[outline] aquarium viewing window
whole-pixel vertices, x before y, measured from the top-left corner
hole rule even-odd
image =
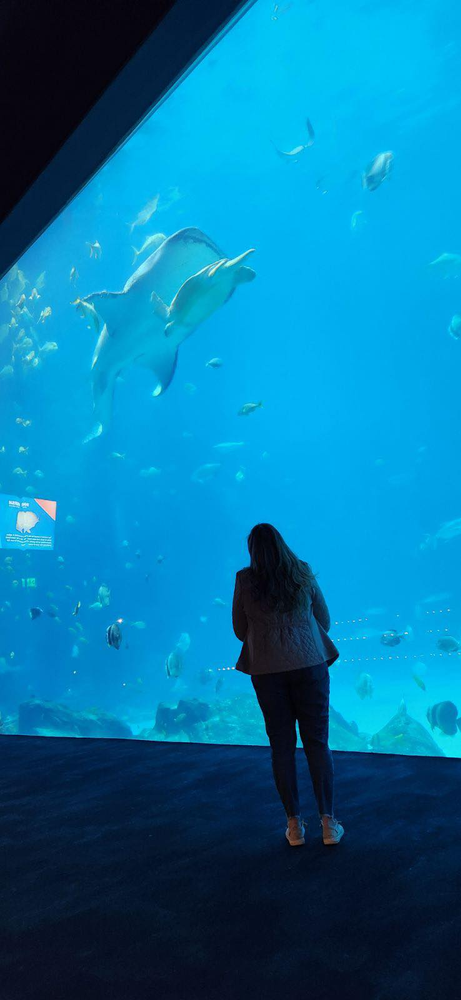
[[[461,245],[456,223],[459,194],[453,156],[459,113],[457,35],[461,15],[443,19],[439,3],[379,5],[256,1],[145,119],[8,272],[0,283],[0,382],[2,426],[0,445],[0,704],[2,732],[249,744],[268,742],[250,680],[234,669],[240,646],[232,633],[230,612],[235,572],[247,562],[245,538],[255,521],[272,521],[317,574],[333,615],[331,634],[342,654],[331,670],[331,746],[346,750],[461,756],[461,608],[458,574],[461,540],[459,377],[461,362]]]

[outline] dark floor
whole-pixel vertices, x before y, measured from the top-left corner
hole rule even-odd
[[[121,741],[0,736],[1,867],[0,1000],[232,1000],[299,1000],[440,1000],[458,996],[461,989],[461,857],[461,760],[336,753],[337,811],[348,832],[339,847],[322,847],[302,752],[299,767],[310,836],[305,848],[291,849],[284,839],[284,817],[272,786],[268,749]]]

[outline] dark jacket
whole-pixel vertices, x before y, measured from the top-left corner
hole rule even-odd
[[[326,662],[329,666],[338,658],[339,653],[329,636],[330,616],[322,591],[315,580],[306,598],[305,604],[301,609],[291,612],[267,611],[253,597],[251,583],[251,570],[245,569],[237,572],[232,611],[234,633],[244,643],[235,669],[255,675],[293,670]]]

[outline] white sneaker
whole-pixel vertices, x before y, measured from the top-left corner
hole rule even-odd
[[[303,820],[298,816],[294,816],[287,819],[288,825],[285,835],[291,846],[297,846],[305,844],[305,825]]]
[[[332,816],[325,815],[321,817],[321,823],[323,831],[323,843],[326,845],[338,844],[344,833],[344,829],[340,822]]]

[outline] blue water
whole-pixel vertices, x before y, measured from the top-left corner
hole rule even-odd
[[[461,12],[453,2],[341,3],[258,1],[212,49],[20,259],[34,340],[58,343],[34,366],[13,346],[23,323],[17,304],[21,280],[11,271],[0,304],[0,326],[17,317],[0,342],[0,368],[13,364],[14,373],[1,378],[0,480],[2,493],[52,498],[58,501],[55,552],[13,553],[13,563],[1,565],[0,709],[5,732],[18,732],[18,705],[36,698],[95,716],[104,711],[127,723],[134,735],[243,743],[267,742],[249,679],[231,669],[240,650],[229,623],[234,574],[247,561],[245,538],[254,521],[271,520],[316,571],[330,607],[342,660],[332,669],[332,706],[361,734],[359,750],[373,747],[372,737],[400,710],[436,741],[424,750],[403,727],[383,748],[397,752],[438,752],[461,756],[461,736],[430,729],[427,708],[449,699],[461,711],[460,656],[437,648],[439,636],[461,637],[460,536],[436,539],[440,526],[461,517],[460,424],[461,342],[448,335],[449,320],[461,309],[460,277],[445,278],[427,265],[444,253],[461,254],[459,172]],[[171,234],[188,225],[199,227],[231,257],[255,247],[250,263],[258,273],[181,345],[175,379],[162,397],[152,398],[156,377],[144,368],[127,367],[116,384],[113,420],[101,438],[82,444],[93,424],[90,367],[96,336],[70,302],[101,289],[118,291],[134,271],[132,250],[153,233]],[[207,721],[166,734],[153,729],[158,706],[196,698],[209,705]],[[393,170],[376,191],[364,190],[360,176],[377,153],[394,153]],[[167,677],[164,663],[183,632],[191,638],[179,678]],[[105,630],[116,618],[123,618],[121,649],[108,648]],[[129,224],[157,193],[160,202],[150,221],[131,230]],[[216,477],[203,485],[190,478],[200,465],[220,462]],[[307,142],[306,117],[315,129],[315,144],[290,159],[276,155]],[[396,647],[384,647],[379,637],[386,630],[411,631]],[[374,694],[360,699],[355,687],[362,672],[370,675]],[[110,588],[110,605],[94,609],[101,583]],[[244,441],[241,449],[219,456],[213,445]],[[237,415],[243,403],[263,401],[263,407],[248,416]],[[88,244],[97,240],[103,249],[100,259],[91,258]],[[27,298],[45,270],[39,300]],[[68,731],[46,718],[43,732]],[[40,606],[46,613],[31,621],[29,607]],[[218,370],[205,366],[216,355],[224,361]],[[332,745],[348,747],[333,729]],[[144,478],[140,471],[153,467],[160,472]],[[21,580],[36,579],[35,590],[22,585]],[[52,315],[37,323],[47,305]]]

